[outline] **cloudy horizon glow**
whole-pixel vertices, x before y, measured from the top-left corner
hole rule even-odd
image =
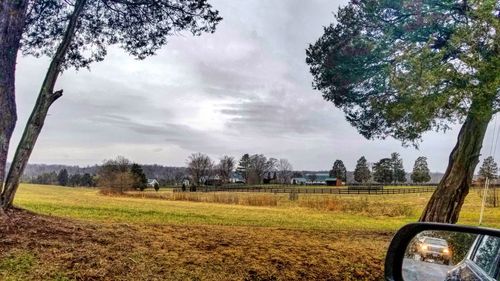
[[[183,166],[190,153],[200,152],[208,154],[215,160],[227,154],[239,159],[243,153],[261,153],[273,158],[287,158],[297,170],[328,170],[336,159],[342,159],[349,170],[353,170],[357,159],[363,155],[372,163],[397,151],[403,157],[406,170],[410,171],[417,156],[427,156],[431,171],[444,171],[448,163],[449,154],[456,142],[457,126],[446,134],[431,132],[424,135],[420,150],[402,146],[398,140],[366,140],[349,125],[341,111],[322,99],[321,93],[312,89],[312,77],[305,62],[305,49],[322,35],[324,27],[334,20],[333,13],[347,1],[255,1],[243,3],[226,0],[211,1],[224,18],[214,34],[205,34],[200,37],[184,36],[172,37],[169,42],[157,55],[142,61],[135,60],[119,49],[111,48],[104,62],[91,65],[91,70],[67,70],[60,78],[55,89],[63,88],[65,95],[53,105],[29,163],[92,165],[122,155],[138,163]],[[36,97],[48,64],[48,58],[19,57],[17,73],[17,98],[19,119],[11,146],[11,157]],[[489,152],[493,126],[489,127],[482,154]]]

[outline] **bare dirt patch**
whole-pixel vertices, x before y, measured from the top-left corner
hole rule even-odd
[[[12,210],[0,223],[0,279],[5,280],[382,280],[383,258],[392,233],[376,232],[343,232],[311,231],[256,227],[153,225],[92,223],[40,215],[21,210]]]

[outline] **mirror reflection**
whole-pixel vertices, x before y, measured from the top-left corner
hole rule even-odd
[[[500,280],[500,238],[484,235],[477,235],[473,234],[444,231],[424,231],[415,236],[408,245],[406,251],[402,269],[404,281],[451,281],[466,280],[470,281],[483,280],[491,281],[496,280]]]

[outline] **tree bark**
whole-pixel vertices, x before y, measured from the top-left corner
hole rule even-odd
[[[444,175],[421,216],[419,221],[450,223],[456,223],[461,209],[473,178],[474,171],[478,163],[483,141],[487,128],[489,122],[492,116],[492,110],[491,105],[477,109],[471,109],[459,133],[456,145],[450,154],[448,167]]]
[[[78,26],[78,20],[83,10],[87,0],[79,0],[76,3],[64,35],[62,40],[52,60],[41,88],[35,105],[24,130],[23,134],[16,151],[7,177],[3,194],[3,199],[0,208],[6,209],[12,206],[13,200],[19,184],[20,179],[28,162],[30,156],[32,152],[37,139],[43,127],[49,108],[56,100],[62,96],[62,90],[54,91],[55,84],[61,71],[64,60]]]
[[[9,0],[0,0],[0,203],[2,199],[1,193],[3,189],[3,185],[5,178],[6,166],[10,140],[14,130],[17,119],[15,97],[15,80],[16,60],[26,16],[27,1],[21,0],[17,1]]]

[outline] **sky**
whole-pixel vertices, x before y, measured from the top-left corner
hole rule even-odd
[[[105,61],[91,65],[91,70],[67,70],[59,79],[56,89],[64,89],[64,96],[53,105],[29,163],[92,165],[120,155],[139,163],[184,166],[189,155],[196,152],[206,153],[215,161],[226,154],[239,159],[243,153],[262,153],[269,157],[288,159],[296,170],[328,170],[336,159],[342,159],[349,170],[353,170],[357,159],[363,155],[372,163],[395,152],[401,153],[405,167],[409,172],[417,156],[427,156],[431,171],[444,171],[458,132],[458,126],[446,133],[427,132],[418,150],[412,147],[404,147],[395,139],[366,140],[346,121],[343,112],[322,98],[321,93],[312,89],[312,77],[305,62],[305,49],[322,35],[323,27],[334,21],[334,12],[347,1],[317,0],[255,0],[251,1],[209,0],[224,18],[214,33],[196,37],[186,34],[170,38],[169,43],[154,56],[142,61],[136,60],[117,48],[111,47]],[[16,86],[19,119],[11,147],[11,156],[31,110],[49,62],[48,58],[19,57]],[[493,132],[491,124],[484,143],[483,154],[489,154]]]

